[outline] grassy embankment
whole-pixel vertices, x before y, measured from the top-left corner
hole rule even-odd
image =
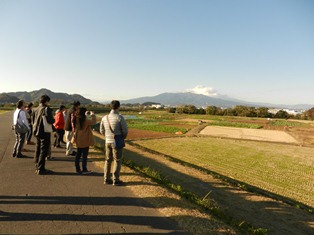
[[[311,156],[313,149],[294,146],[256,142],[209,138],[173,138],[172,140],[164,139],[139,141],[135,141],[135,143],[145,147],[188,163],[217,173],[225,176],[282,196],[295,200],[311,207],[314,207],[314,160]]]

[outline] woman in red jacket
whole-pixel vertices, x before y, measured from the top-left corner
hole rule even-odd
[[[61,148],[61,142],[63,142],[64,144],[63,137],[65,132],[64,128],[65,124],[65,121],[63,111],[65,110],[65,106],[63,105],[61,105],[57,111],[55,115],[55,119],[54,126],[56,130],[56,133],[55,138],[56,136],[54,143],[54,147]]]

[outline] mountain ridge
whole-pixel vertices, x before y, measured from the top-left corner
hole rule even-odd
[[[314,106],[314,104],[298,104],[294,105],[278,104],[251,102],[244,101],[228,97],[228,99],[224,98],[206,96],[206,95],[192,93],[190,92],[180,92],[176,93],[167,92],[154,96],[148,96],[131,99],[119,101],[123,104],[128,104],[126,103],[132,104],[139,103],[141,104],[147,102],[154,102],[159,103],[165,105],[173,106],[182,105],[194,105],[197,107],[201,107],[214,106],[226,108],[230,108],[239,105],[259,107],[264,107],[286,109],[292,109],[305,110],[309,109]]]
[[[2,93],[0,93],[0,103],[15,103],[19,100],[22,99],[26,102],[34,102],[32,103],[38,102],[41,96],[43,95],[47,95],[50,97],[51,101],[56,100],[60,101],[60,103],[71,103],[75,101],[79,101],[80,103],[84,105],[94,103],[99,103],[94,101],[93,101],[82,96],[83,95],[75,94],[71,94],[60,92],[54,92],[48,89],[44,88],[41,89],[28,92],[24,91]]]

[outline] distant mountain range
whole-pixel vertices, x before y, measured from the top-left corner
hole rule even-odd
[[[194,105],[197,107],[201,107],[214,106],[226,108],[233,107],[239,105],[258,107],[278,108],[283,109],[303,110],[307,110],[314,107],[314,104],[306,104],[290,105],[280,104],[258,103],[248,102],[236,99],[231,98],[227,96],[212,97],[203,95],[186,92],[179,93],[164,93],[154,96],[149,96],[126,100],[119,101],[123,104],[128,104],[159,103],[163,105],[175,106],[180,105]],[[38,102],[40,97],[45,94],[49,96],[52,102],[62,104],[60,103],[67,104],[71,103],[74,101],[80,101],[80,103],[84,105],[93,104],[99,104],[99,103],[86,98],[81,95],[77,94],[70,94],[58,92],[54,92],[44,88],[42,89],[29,92],[25,91],[4,93],[0,93],[0,104],[7,103],[16,103],[19,99],[23,99],[27,102]]]
[[[237,105],[251,106],[258,107],[263,107],[287,109],[303,110],[307,110],[314,107],[314,104],[306,104],[292,105],[278,104],[260,103],[256,103],[248,102],[227,97],[218,97],[218,98],[197,94],[186,92],[180,93],[164,93],[154,96],[149,96],[126,100],[121,101],[121,103],[126,104],[133,104],[137,103],[141,104],[146,102],[150,102],[159,103],[164,105],[168,105],[172,106],[188,104],[189,105],[194,105],[197,107],[201,107],[214,106],[226,108],[233,107]]]
[[[51,101],[59,101],[59,103],[65,103],[63,104],[72,103],[75,101],[79,101],[79,102],[84,105],[88,104],[97,103],[78,94],[74,94],[70,95],[66,93],[56,92],[51,91],[47,89],[44,88],[42,89],[29,92],[25,91],[15,92],[4,93],[0,93],[0,104],[7,103],[15,103],[19,100],[22,99],[26,102],[38,102],[41,96],[44,95],[48,95],[51,99]]]

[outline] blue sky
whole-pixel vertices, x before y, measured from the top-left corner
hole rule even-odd
[[[215,96],[223,95],[252,102],[267,102],[277,104],[314,104],[314,1],[306,0],[163,0],[61,1],[32,1],[0,0],[0,92],[29,91],[46,88],[56,92],[78,93],[95,100],[125,99],[157,95],[164,92],[179,92],[190,91]]]

